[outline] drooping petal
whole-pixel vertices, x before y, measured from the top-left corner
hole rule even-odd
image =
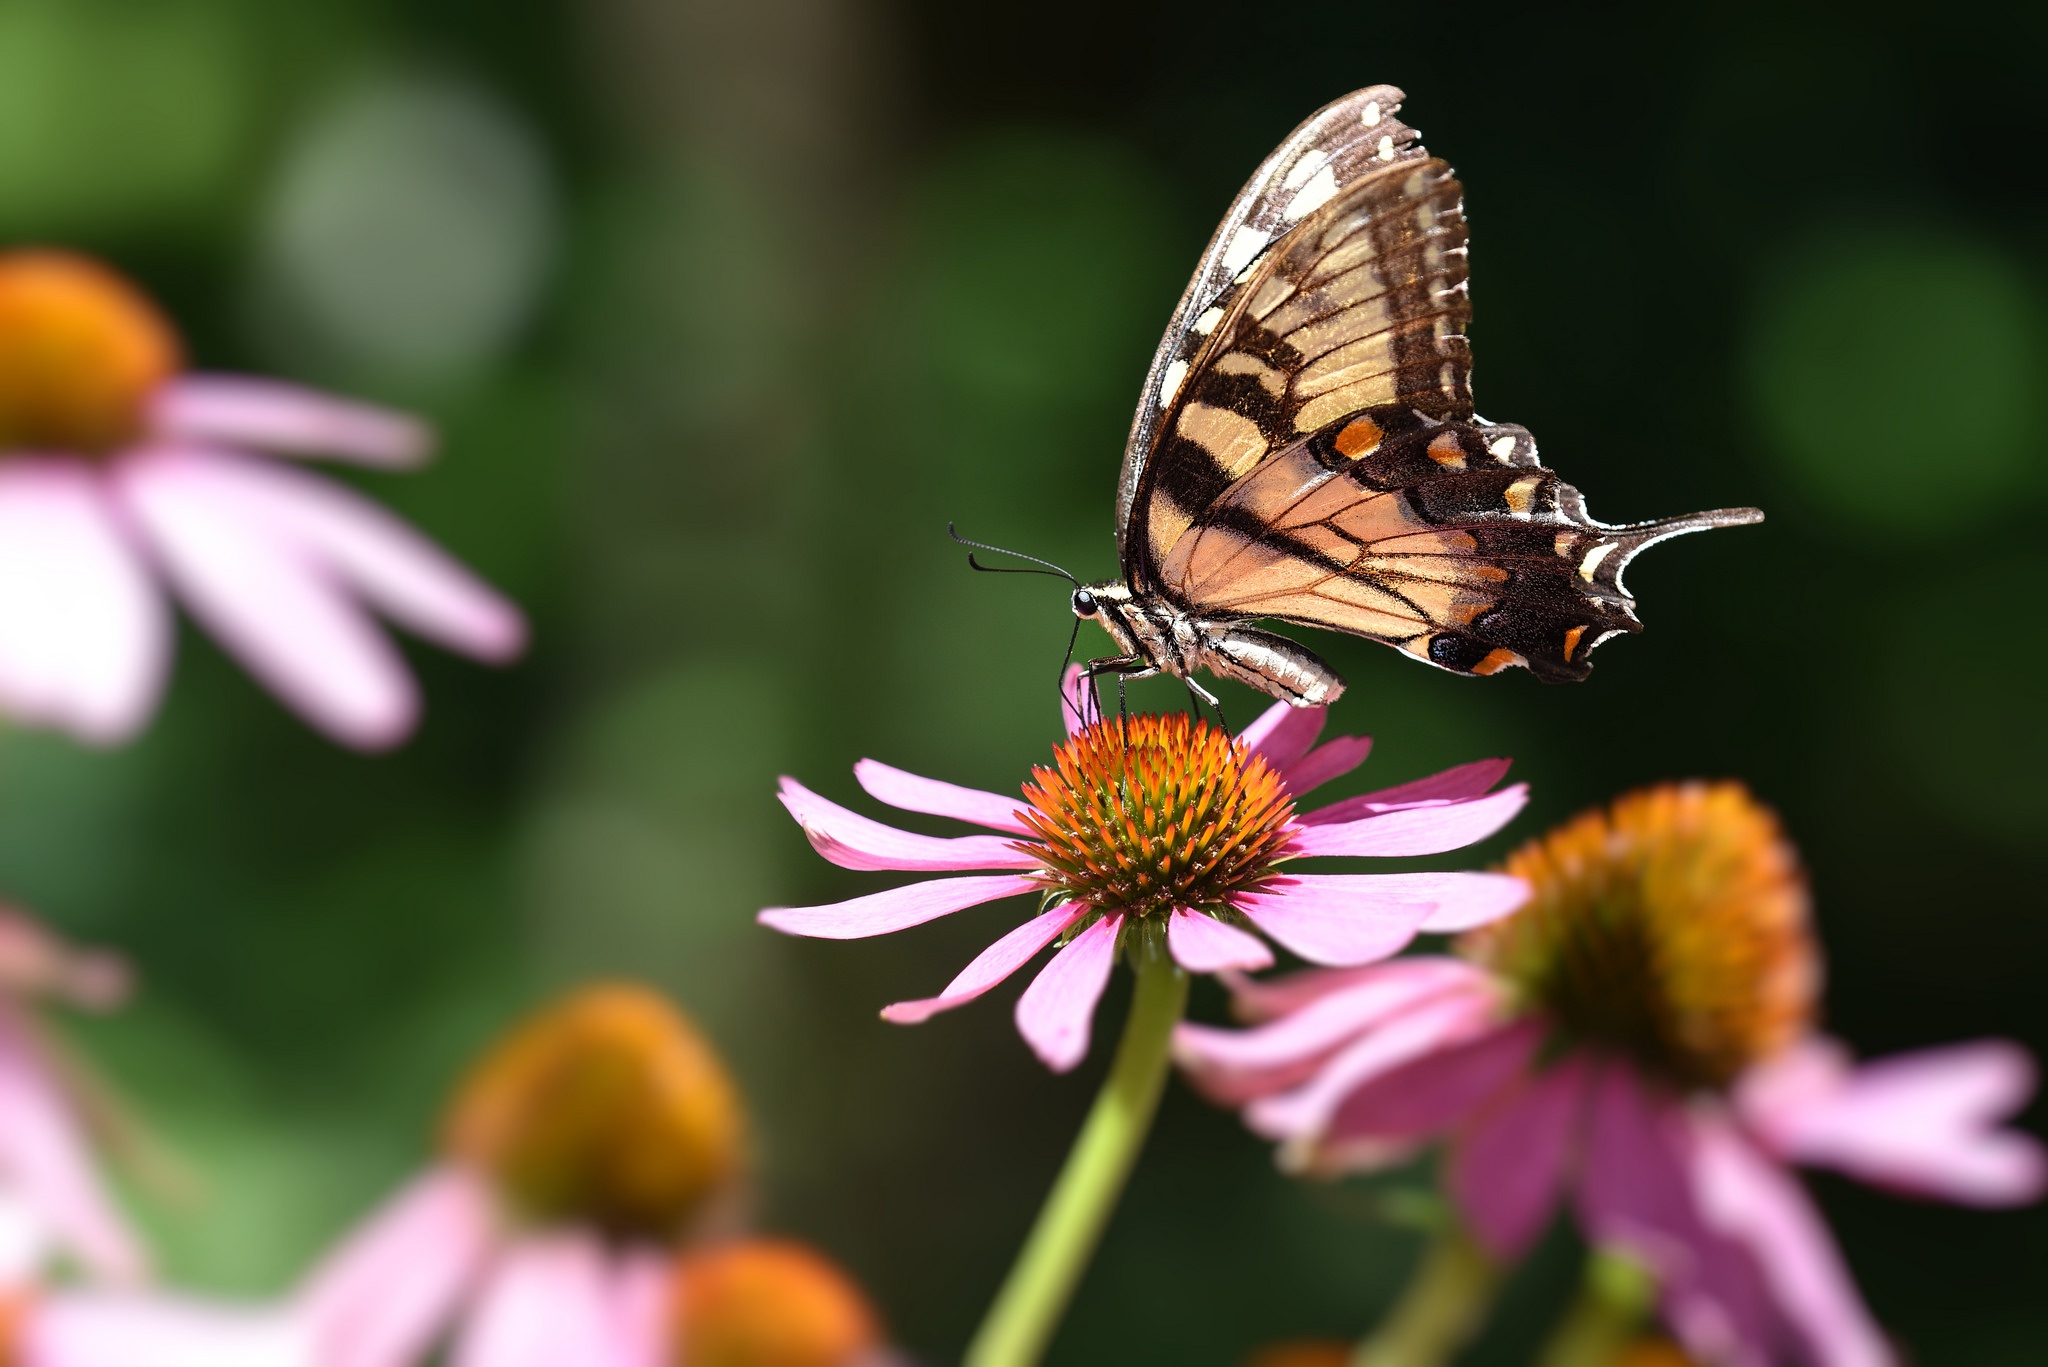
[[[161,690],[171,643],[168,608],[116,518],[97,473],[76,462],[11,458],[0,466],[0,707],[23,723],[60,727],[91,743],[108,744],[127,739],[148,719]]]
[[[1320,1058],[1416,1006],[1453,992],[1470,995],[1491,991],[1484,974],[1459,959],[1419,957],[1343,974],[1300,974],[1248,987],[1269,989],[1309,979],[1319,992],[1289,1001],[1276,1019],[1250,1029],[1227,1029],[1189,1023],[1176,1027],[1174,1055],[1185,1066],[1197,1072],[1262,1070]]]
[[[302,1326],[290,1315],[261,1307],[225,1305],[136,1293],[65,1291],[32,1301],[19,1322],[22,1340],[8,1358],[29,1367],[257,1367],[328,1367]]]
[[[659,1357],[648,1355],[646,1336],[624,1322],[621,1292],[628,1289],[596,1235],[576,1234],[524,1238],[504,1255],[463,1328],[450,1357],[450,1367],[658,1367]]]
[[[1409,902],[1383,893],[1370,874],[1327,873],[1275,879],[1263,892],[1248,892],[1235,897],[1235,905],[1255,926],[1310,962],[1347,968],[1400,954],[1436,906],[1433,902]]]
[[[1351,969],[1309,969],[1260,980],[1225,974],[1235,1016],[1244,1021],[1263,1021],[1285,1016],[1335,992],[1370,982],[1424,979],[1440,985],[1453,981],[1479,983],[1489,980],[1486,972],[1463,960],[1439,955],[1418,955]]]
[[[294,1297],[298,1315],[319,1348],[319,1367],[414,1367],[452,1326],[456,1312],[485,1267],[499,1231],[493,1197],[480,1179],[459,1168],[439,1168],[414,1181],[347,1237],[305,1280]]]
[[[1240,738],[1250,753],[1263,755],[1268,765],[1277,771],[1285,772],[1304,758],[1319,737],[1327,721],[1327,707],[1299,707],[1283,702],[1276,702],[1241,732]]]
[[[1330,824],[1356,820],[1373,814],[1415,806],[1467,801],[1486,795],[1505,775],[1512,763],[1506,759],[1489,759],[1464,764],[1418,780],[1350,798],[1298,817],[1304,825]]]
[[[1451,991],[1418,1004],[1334,1054],[1307,1083],[1295,1090],[1260,1098],[1245,1108],[1245,1123],[1265,1137],[1314,1143],[1322,1137],[1335,1113],[1354,1092],[1396,1068],[1466,1042],[1497,1027],[1497,1002],[1492,992]]]
[[[1273,955],[1257,938],[1204,913],[1177,908],[1168,921],[1168,944],[1175,961],[1190,973],[1210,973],[1230,969],[1251,971],[1271,967]]]
[[[1040,890],[1040,885],[1031,879],[1005,875],[928,880],[832,904],[797,908],[767,908],[758,913],[757,922],[790,934],[829,939],[854,939],[883,934],[915,926],[981,903]]]
[[[804,830],[813,847],[830,862],[850,869],[948,872],[975,869],[1026,869],[1036,867],[1038,860],[1006,838],[993,836],[933,837],[901,831],[852,812],[812,792],[790,777],[781,778],[779,799]]]
[[[1611,1061],[1596,1066],[1590,1085],[1584,1149],[1576,1195],[1579,1222],[1591,1242],[1623,1249],[1653,1271],[1658,1281],[1666,1320],[1703,1361],[1776,1361],[1782,1325],[1764,1301],[1761,1284],[1743,1251],[1705,1223],[1692,1188],[1693,1144],[1686,1116],[1676,1102],[1652,1091],[1627,1065]]]
[[[1300,826],[1289,848],[1298,856],[1355,856],[1398,857],[1444,853],[1477,842],[1497,832],[1518,814],[1527,801],[1527,785],[1517,785],[1485,797],[1435,806],[1405,808],[1346,822]]]
[[[1043,968],[1018,1001],[1014,1017],[1020,1032],[1039,1058],[1055,1072],[1069,1071],[1079,1063],[1088,1051],[1093,1014],[1114,967],[1116,939],[1123,917],[1106,915],[1082,931]]]
[[[1405,1160],[1432,1139],[1459,1124],[1513,1084],[1527,1071],[1541,1032],[1530,1022],[1512,1022],[1394,1069],[1349,1094],[1314,1143],[1283,1154],[1283,1161],[1297,1160],[1304,1169],[1326,1176],[1376,1171]]]
[[[89,1140],[65,1095],[63,1086],[22,1022],[12,1017],[11,1010],[0,1011],[0,1174],[45,1227],[51,1240],[77,1258],[95,1277],[117,1283],[137,1281],[145,1272],[147,1257],[98,1174]]]
[[[2035,1068],[2025,1048],[2007,1041],[1990,1040],[1911,1053],[1852,1068],[1845,1050],[1826,1041],[1811,1041],[1746,1075],[1736,1094],[1745,1120],[1778,1154],[1797,1161],[1833,1167],[1872,1183],[1900,1191],[1989,1207],[2037,1200],[2048,1180],[2048,1158],[2033,1137],[1999,1125],[2025,1105],[2035,1089]]]
[[[972,789],[908,773],[872,759],[864,759],[855,764],[854,773],[860,784],[871,796],[898,809],[951,818],[1029,837],[1033,831],[1016,814],[1025,804],[1021,798]]]
[[[152,453],[128,459],[115,473],[124,503],[189,608],[253,674],[309,721],[342,742],[364,749],[387,748],[411,730],[418,710],[417,690],[399,655],[362,610],[298,548],[239,499],[222,498],[216,459],[181,453]]]
[[[881,1018],[899,1024],[918,1024],[936,1014],[970,1002],[1007,978],[1059,935],[1086,908],[1073,904],[1062,904],[1017,927],[984,950],[936,997],[895,1003],[882,1009]]]
[[[338,456],[375,466],[407,467],[419,464],[431,452],[432,436],[423,424],[400,413],[275,381],[243,376],[195,374],[180,376],[161,387],[153,401],[150,415],[153,432],[167,440],[233,449]]]
[[[1521,1082],[1475,1118],[1452,1148],[1445,1185],[1467,1223],[1488,1252],[1500,1260],[1518,1260],[1542,1232],[1558,1203],[1585,1096],[1586,1070],[1583,1061],[1568,1058],[1546,1071]]]
[[[1824,1367],[1892,1367],[1897,1358],[1863,1302],[1825,1222],[1793,1175],[1756,1152],[1722,1116],[1706,1109],[1694,1114],[1693,1190],[1709,1226],[1742,1244],[1759,1268],[1780,1312],[1798,1329],[1812,1359]]]
[[[1372,748],[1372,738],[1363,736],[1340,736],[1311,750],[1299,760],[1285,769],[1283,775],[1291,792],[1298,798],[1305,793],[1354,770],[1366,761]]]
[[[185,478],[200,480],[208,498],[239,508],[245,520],[318,575],[349,587],[390,620],[444,647],[488,662],[503,662],[519,654],[526,642],[526,624],[518,609],[430,541],[371,500],[325,478],[273,462],[216,454],[185,457],[199,463]]]

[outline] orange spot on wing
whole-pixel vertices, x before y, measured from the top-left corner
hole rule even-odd
[[[1339,453],[1348,458],[1355,458],[1369,453],[1377,447],[1384,435],[1380,426],[1370,418],[1359,418],[1349,424],[1338,433],[1334,444]]]
[[[1428,456],[1438,464],[1450,469],[1464,469],[1466,464],[1465,452],[1455,433],[1447,431],[1440,434],[1431,441],[1426,449]]]
[[[1479,675],[1490,675],[1506,668],[1526,664],[1525,659],[1516,652],[1503,648],[1496,648],[1472,667],[1472,673]]]
[[[1587,628],[1583,624],[1566,630],[1564,641],[1564,658],[1570,660],[1577,649],[1580,641]]]

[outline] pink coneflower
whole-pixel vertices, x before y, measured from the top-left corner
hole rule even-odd
[[[296,1314],[317,1338],[318,1367],[412,1367],[441,1342],[451,1342],[454,1367],[512,1367],[569,1361],[589,1367],[650,1367],[661,1359],[673,1261],[679,1237],[729,1204],[743,1168],[744,1126],[739,1099],[716,1054],[682,1015],[651,991],[623,984],[583,989],[529,1021],[486,1058],[454,1097],[443,1132],[443,1159],[358,1230],[310,1277],[296,1299]]]
[[[1062,946],[1022,995],[1014,1013],[1020,1033],[1049,1068],[1071,1070],[1087,1053],[1093,1013],[1120,950],[1162,944],[1180,968],[1197,973],[1270,967],[1274,955],[1253,930],[1314,964],[1358,966],[1388,957],[1421,932],[1462,930],[1501,917],[1521,903],[1527,890],[1515,877],[1488,873],[1296,874],[1288,866],[1306,856],[1427,856],[1467,846],[1496,832],[1525,805],[1523,784],[1493,792],[1508,762],[1484,760],[1297,816],[1297,797],[1363,763],[1370,740],[1347,735],[1318,746],[1326,709],[1274,705],[1238,738],[1183,714],[1141,715],[1077,724],[1082,702],[1069,675],[1066,740],[1014,798],[922,778],[868,759],[855,766],[856,778],[872,797],[900,809],[962,820],[1000,833],[947,839],[904,832],[855,814],[784,778],[780,798],[820,853],[842,868],[926,872],[1002,870],[989,876],[922,881],[827,906],[765,909],[760,922],[791,934],[846,940],[888,933],[1000,898],[1035,896],[1041,909],[978,956],[938,996],[887,1006],[884,1019],[911,1024],[978,998],[1056,941]]]
[[[45,1033],[30,1008],[35,999],[56,999],[90,1009],[106,1009],[125,995],[127,973],[118,960],[96,952],[74,950],[18,911],[0,906],[0,1289],[32,1284],[54,1264],[70,1266],[96,1282],[129,1283],[143,1276],[145,1252],[106,1188],[95,1159],[81,1074]]]
[[[522,649],[525,628],[517,610],[427,541],[360,495],[256,453],[330,455],[374,466],[409,466],[425,456],[428,436],[412,419],[267,380],[184,373],[176,333],[147,299],[102,265],[65,252],[21,251],[0,254],[0,706],[15,718],[105,744],[132,736],[155,708],[173,641],[164,585],[259,679],[316,726],[349,745],[372,749],[396,743],[412,728],[419,705],[411,675],[366,608],[452,649],[502,662]]]
[[[1184,1025],[1175,1051],[1201,1087],[1233,1105],[1296,1166],[1329,1171],[1375,1167],[1448,1135],[1447,1186],[1470,1229],[1497,1259],[1525,1252],[1568,1191],[1589,1241],[1626,1252],[1660,1281],[1666,1320],[1702,1361],[1759,1364],[1811,1359],[1825,1367],[1876,1367],[1896,1360],[1860,1298],[1822,1219],[1787,1164],[1825,1165],[1903,1192],[1985,1206],[2030,1202],[2043,1192],[2044,1152],[2032,1138],[1998,1127],[2033,1091],[2032,1061],[2017,1045],[1986,1041],[1853,1066],[1843,1047],[1812,1032],[1819,966],[1798,859],[1773,817],[1737,785],[1693,783],[1652,788],[1580,817],[1516,852],[1505,865],[1536,889],[1526,912],[1466,936],[1458,958],[1430,957],[1240,985],[1239,1006],[1265,1023],[1244,1032]]]

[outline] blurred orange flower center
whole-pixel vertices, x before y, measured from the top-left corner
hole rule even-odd
[[[686,1257],[678,1266],[674,1288],[675,1329],[670,1360],[677,1367],[854,1367],[861,1357],[881,1346],[882,1332],[878,1317],[860,1290],[838,1268],[802,1244],[777,1240],[753,1240]]]
[[[1531,881],[1535,896],[1518,915],[1465,936],[1460,951],[1516,983],[1530,1006],[1548,1013],[1568,1038],[1617,1049],[1680,1088],[1725,1086],[1748,1065],[1783,1048],[1811,1028],[1819,960],[1810,932],[1808,891],[1795,849],[1784,839],[1776,818],[1737,783],[1664,784],[1623,796],[1609,808],[1585,813],[1511,854],[1505,868]]]
[[[1278,774],[1224,731],[1181,713],[1101,720],[1058,746],[1051,767],[1036,767],[1023,792],[1031,806],[1021,814],[1040,839],[1029,848],[1043,861],[1043,876],[1057,895],[1111,913],[1164,916],[1177,907],[1219,909],[1231,893],[1255,888],[1271,876],[1274,860],[1285,851],[1292,798]]]
[[[485,1058],[458,1092],[446,1120],[444,1142],[451,1156],[493,1176],[511,1203],[534,1219],[585,1223],[621,1235],[666,1239],[684,1228],[737,1180],[742,1166],[744,1120],[738,1095],[716,1053],[687,1020],[662,997],[638,986],[606,985],[584,990],[528,1022]]]
[[[0,450],[64,454],[103,454],[137,437],[143,429],[148,399],[181,363],[177,334],[152,303],[124,279],[90,259],[55,251],[0,252]]]

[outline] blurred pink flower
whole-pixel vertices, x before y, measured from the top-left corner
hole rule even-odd
[[[150,303],[119,277],[90,260],[51,251],[0,254],[0,707],[21,721],[62,728],[92,743],[130,738],[156,707],[174,639],[165,586],[263,683],[313,724],[352,747],[391,746],[411,731],[420,703],[400,654],[373,623],[368,607],[444,646],[489,661],[505,661],[522,650],[526,631],[519,611],[425,539],[360,494],[258,455],[327,455],[385,468],[418,464],[430,446],[426,430],[409,418],[268,380],[181,373],[178,339]]]
[[[72,1265],[92,1280],[119,1284],[137,1281],[146,1273],[146,1253],[103,1182],[94,1154],[79,1069],[59,1052],[29,1009],[35,998],[56,998],[90,1008],[105,1008],[125,990],[125,969],[108,955],[74,950],[18,911],[0,906],[0,1289],[31,1285],[55,1263]]]
[[[1568,1191],[1589,1240],[1629,1251],[1661,1280],[1666,1317],[1697,1357],[1715,1363],[1881,1367],[1897,1360],[1862,1301],[1821,1216],[1787,1164],[1825,1165],[1900,1192],[1983,1206],[2023,1204],[2041,1196],[2048,1165],[2036,1140],[1998,1126],[2033,1094],[2033,1062],[2019,1046],[1991,1040],[1853,1066],[1845,1049],[1809,1028],[1815,966],[1805,921],[1805,884],[1772,819],[1735,785],[1680,785],[1635,794],[1531,843],[1507,863],[1535,886],[1529,911],[1467,939],[1464,958],[1417,956],[1369,967],[1233,983],[1237,1006],[1253,1029],[1180,1026],[1175,1052],[1197,1086],[1280,1144],[1284,1164],[1323,1173],[1381,1167],[1447,1136],[1446,1187],[1477,1238],[1500,1259],[1526,1252]]]
[[[1087,1052],[1092,1018],[1124,937],[1142,926],[1160,927],[1174,960],[1191,973],[1268,967],[1274,956],[1247,926],[1312,963],[1357,966],[1394,955],[1418,933],[1464,930],[1510,913],[1528,894],[1519,878],[1489,873],[1294,874],[1282,866],[1303,856],[1428,856],[1467,846],[1500,830],[1527,801],[1523,784],[1493,792],[1509,763],[1488,759],[1296,816],[1294,798],[1359,766],[1370,751],[1369,739],[1347,735],[1317,746],[1327,709],[1274,705],[1237,739],[1177,713],[1077,724],[1085,702],[1071,670],[1066,683],[1067,741],[1015,799],[913,775],[869,759],[854,768],[868,794],[899,809],[962,820],[1002,833],[947,839],[909,833],[864,818],[784,778],[780,798],[822,856],[846,869],[930,872],[1003,869],[996,875],[919,882],[827,906],[764,909],[760,922],[791,934],[844,940],[888,933],[1001,898],[1039,896],[1041,911],[994,942],[935,997],[890,1005],[881,1014],[895,1023],[916,1023],[981,996],[1058,939],[1063,945],[1017,1001],[1015,1019],[1021,1034],[1046,1065],[1061,1072],[1075,1067]]]
[[[314,1355],[313,1339],[288,1309],[211,1303],[165,1295],[67,1290],[16,1296],[0,1323],[0,1359],[17,1367],[237,1367],[324,1367]]]

